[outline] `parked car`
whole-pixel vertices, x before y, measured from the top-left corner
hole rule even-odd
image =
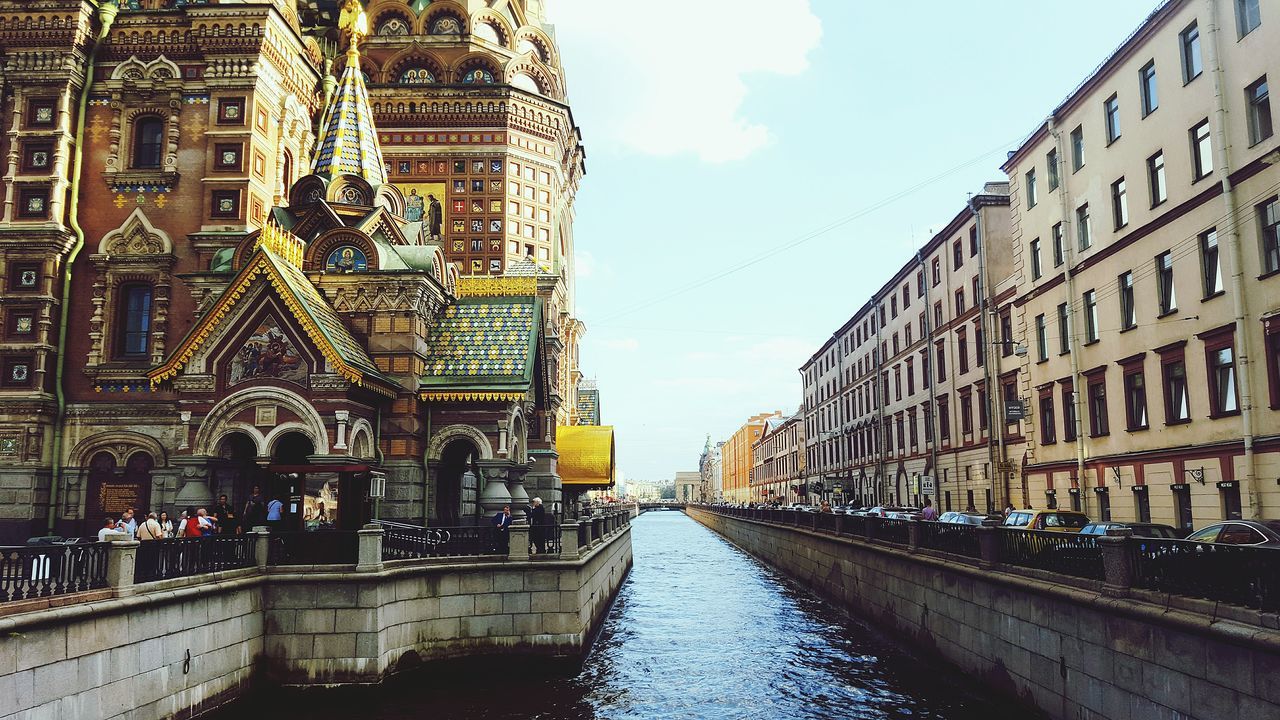
[[[867,511],[866,515],[892,519],[910,519],[921,511],[917,508],[898,506],[876,506]]]
[[[1179,539],[1181,536],[1176,529],[1168,525],[1152,523],[1107,521],[1092,523],[1081,529],[1080,534],[1089,535],[1105,535],[1109,529],[1130,529],[1133,536],[1166,539]]]
[[[1213,524],[1192,533],[1185,539],[1192,541],[1210,543],[1272,547],[1280,548],[1280,521],[1276,520],[1253,521],[1233,520]]]
[[[942,514],[938,517],[939,522],[955,524],[971,525],[980,526],[988,518],[1004,520],[1001,516],[989,516],[979,513],[974,513],[950,511]]]
[[[1003,521],[1003,527],[1019,529],[1031,529],[1064,532],[1078,532],[1090,523],[1088,516],[1079,512],[1063,510],[1035,510],[1028,509],[1014,511]]]

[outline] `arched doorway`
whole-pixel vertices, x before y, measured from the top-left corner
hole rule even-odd
[[[437,524],[444,526],[457,526],[463,524],[464,518],[469,519],[470,513],[464,513],[463,502],[467,494],[468,488],[464,488],[463,476],[470,467],[477,454],[476,446],[467,439],[458,438],[449,442],[442,451],[436,473],[436,492],[435,511]],[[469,494],[473,503],[476,489],[473,485]]]
[[[309,456],[315,454],[314,443],[304,433],[291,431],[283,434],[276,440],[271,450],[271,464],[274,470],[266,490],[268,502],[279,499],[283,506],[280,521],[274,524],[277,530],[303,530],[303,512],[307,473],[302,467],[309,464]]]
[[[217,445],[217,455],[219,459],[212,472],[212,488],[215,499],[220,495],[226,494],[232,508],[241,513],[252,492],[253,486],[258,486],[265,491],[263,473],[257,464],[257,447],[253,438],[242,432],[232,432],[225,436]]]

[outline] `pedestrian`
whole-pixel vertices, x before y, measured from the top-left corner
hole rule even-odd
[[[540,497],[535,497],[532,501],[532,506],[529,512],[530,535],[533,547],[536,553],[540,554],[545,552],[545,524],[546,514]]]
[[[189,538],[197,538],[203,536],[203,531],[195,508],[190,506],[183,512],[184,520],[182,526],[182,537]]]
[[[110,541],[109,535],[113,535],[119,532],[116,528],[116,522],[112,517],[107,517],[104,522],[104,526],[98,531],[98,542],[106,542]]]
[[[283,511],[283,504],[279,498],[273,497],[266,505],[266,515],[265,520],[267,525],[273,529],[277,529],[281,523]]]
[[[233,535],[238,533],[239,529],[239,519],[233,507],[228,500],[228,496],[224,494],[219,496],[218,503],[215,505],[214,514],[217,524],[218,530],[221,534]]]
[[[158,520],[162,530],[164,538],[169,539],[174,538],[174,525],[173,521],[169,519],[167,512],[162,511],[159,516]]]
[[[205,508],[198,508],[196,515],[200,527],[202,536],[206,536],[216,534],[219,530],[213,518],[209,516]]]
[[[973,504],[968,504],[965,510],[966,513],[976,513],[977,511]]]
[[[925,521],[936,521],[938,518],[937,510],[933,506],[931,499],[927,498],[924,501],[924,506],[921,512],[921,519]]]
[[[136,536],[137,527],[137,523],[134,516],[135,512],[134,508],[130,507],[125,510],[117,526],[117,530],[128,534],[131,540]]]
[[[830,503],[826,501],[821,503],[820,512],[823,513],[832,513],[832,509]]]
[[[265,525],[266,521],[266,501],[262,493],[260,486],[254,484],[251,495],[246,503],[242,517],[247,531],[251,531],[256,527]]]
[[[1016,510],[1011,502],[1006,505],[1003,514],[1005,518],[1009,517]]]
[[[140,541],[147,541],[164,539],[163,530],[158,520],[155,512],[150,512],[138,527],[137,538]]]
[[[501,511],[496,514],[491,521],[495,528],[494,541],[494,552],[498,554],[505,554],[509,548],[509,529],[513,521],[511,513],[510,505],[504,505]]]

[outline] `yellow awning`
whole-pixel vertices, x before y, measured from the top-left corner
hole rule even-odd
[[[557,426],[558,471],[563,485],[579,488],[590,487],[612,487],[614,483],[615,458],[613,426]]]

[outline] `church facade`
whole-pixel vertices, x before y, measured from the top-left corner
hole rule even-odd
[[[0,544],[43,533],[82,535],[125,506],[170,510],[209,504],[221,494],[241,505],[256,485],[287,504],[287,527],[355,527],[373,517],[439,525],[472,524],[492,508],[534,496],[566,515],[581,488],[557,453],[558,428],[577,424],[578,341],[585,329],[573,314],[573,198],[585,168],[580,136],[567,104],[557,47],[538,0],[321,2],[228,3],[163,0],[28,3],[0,0],[5,172],[0,227],[0,367]]]

